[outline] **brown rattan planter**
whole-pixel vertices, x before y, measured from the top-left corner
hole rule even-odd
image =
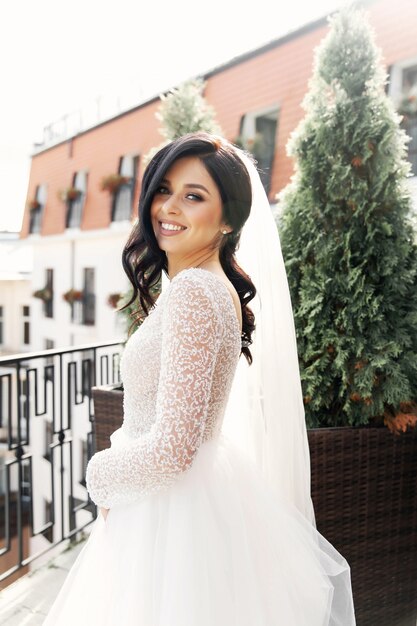
[[[340,551],[350,564],[357,626],[416,626],[417,610],[417,429],[395,436],[386,428],[342,428],[312,429],[308,431],[311,460],[312,482],[312,494],[318,531]]]
[[[110,435],[122,425],[123,419],[123,388],[121,383],[96,387],[92,387],[92,393],[94,404],[94,414],[93,431],[95,438],[95,449],[97,452],[110,447]]]
[[[387,428],[359,428],[340,427],[308,430],[311,464],[311,492],[315,510],[318,530],[350,563],[357,626],[416,626],[417,610],[417,429],[395,436]],[[123,419],[123,391],[121,383],[93,388],[96,446],[97,451],[109,447],[111,433],[121,426]]]

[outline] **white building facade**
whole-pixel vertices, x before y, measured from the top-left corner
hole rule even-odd
[[[124,293],[130,288],[122,267],[121,259],[122,251],[131,228],[131,223],[127,222],[117,228],[92,231],[84,231],[74,228],[67,229],[66,233],[43,237],[36,235],[29,235],[33,250],[34,265],[32,285],[34,291],[50,286],[52,298],[45,302],[38,298],[32,300],[32,322],[36,332],[31,343],[31,350],[41,350],[55,348],[61,348],[105,341],[125,341],[126,337],[124,318],[107,302],[110,294]],[[62,297],[72,289],[85,295],[86,302],[75,300],[72,304]]]
[[[0,356],[27,351],[30,347],[31,336],[30,331],[30,307],[32,302],[31,293],[32,286],[33,252],[30,242],[19,239],[19,232],[0,232]]]

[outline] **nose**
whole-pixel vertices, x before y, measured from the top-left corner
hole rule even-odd
[[[172,194],[164,201],[161,208],[169,213],[173,212],[177,213],[178,211],[178,203],[175,194]]]

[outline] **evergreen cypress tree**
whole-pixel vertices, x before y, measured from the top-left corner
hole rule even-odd
[[[157,147],[151,150],[145,157],[145,163],[149,162],[153,155],[164,145],[190,132],[204,131],[221,135],[221,130],[216,121],[214,109],[206,102],[203,94],[206,83],[201,79],[192,79],[171,90],[168,94],[160,96],[161,102],[159,109],[156,114],[157,119],[161,122],[160,133],[165,140]]]
[[[384,90],[387,79],[365,12],[348,8],[330,18],[330,31],[316,50],[313,75],[303,104],[306,114],[287,144],[288,154],[296,159],[296,170],[291,182],[279,195],[281,213],[277,219],[293,304],[307,423],[308,427],[348,425],[385,424],[395,433],[417,423],[417,246],[411,216],[411,201],[406,182],[410,167],[406,160],[407,137],[399,125],[401,120]]]
[[[191,132],[202,131],[214,133],[220,133],[220,129],[215,120],[215,116],[214,109],[208,104],[203,95],[205,83],[202,79],[194,79],[186,82],[171,91],[166,95],[161,95],[161,105],[159,110],[156,115],[162,125],[160,131],[162,135],[167,141],[171,141],[184,135]]]

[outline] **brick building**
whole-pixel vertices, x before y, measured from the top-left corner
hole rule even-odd
[[[121,266],[120,255],[135,215],[142,172],[142,156],[161,141],[155,116],[160,98],[155,97],[109,120],[71,136],[59,138],[37,147],[32,159],[26,209],[20,237],[30,239],[34,249],[33,289],[49,286],[54,294],[73,288],[83,290],[85,297],[83,307],[78,313],[59,298],[43,305],[43,315],[39,303],[33,304],[33,319],[38,328],[36,349],[53,346],[57,340],[62,345],[88,341],[119,339],[122,329],[113,322],[114,314],[105,304],[109,292],[124,291],[128,286]],[[263,167],[271,172],[265,181],[271,202],[289,180],[294,166],[286,154],[286,142],[304,114],[301,104],[312,72],[314,50],[328,31],[327,19],[323,18],[212,70],[204,76],[207,82],[205,97],[214,108],[225,137],[232,140],[242,134],[249,138],[256,132],[261,133],[265,145]],[[376,40],[390,74],[389,94],[396,100],[405,88],[417,84],[417,40],[414,33],[417,20],[417,3],[412,0],[375,0],[366,2],[370,21],[376,32]],[[112,173],[119,173],[131,179],[113,196],[100,189],[101,178]],[[410,158],[417,175],[417,126],[410,128],[414,140],[410,145]],[[78,189],[77,196],[64,202],[59,196],[59,192],[70,187]]]

